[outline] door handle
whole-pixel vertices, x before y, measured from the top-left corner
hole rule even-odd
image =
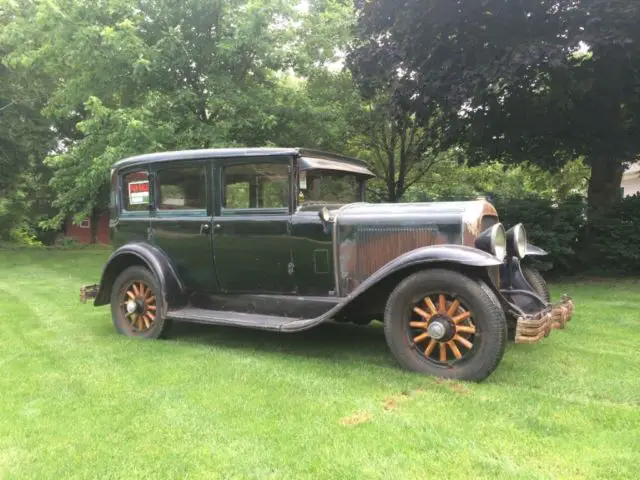
[[[218,231],[222,229],[222,225],[217,223],[215,223],[213,229],[214,227],[214,231]]]
[[[207,224],[201,224],[200,231],[201,234],[204,234],[209,233],[210,229],[210,224],[206,223]]]

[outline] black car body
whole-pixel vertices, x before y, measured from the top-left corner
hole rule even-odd
[[[296,148],[194,150],[143,155],[118,161],[112,168],[110,238],[115,249],[104,268],[100,283],[81,289],[81,300],[95,296],[94,306],[110,304],[116,329],[127,335],[155,338],[165,333],[171,322],[178,320],[290,332],[305,330],[327,321],[352,321],[363,325],[375,319],[384,321],[387,341],[398,362],[407,368],[440,376],[484,380],[498,365],[508,337],[519,343],[538,342],[554,327],[563,327],[572,315],[573,305],[568,296],[552,306],[546,284],[538,272],[520,264],[524,256],[547,254],[527,241],[522,224],[505,233],[494,207],[487,200],[404,204],[372,204],[364,202],[365,182],[374,176],[362,161],[333,154]]]

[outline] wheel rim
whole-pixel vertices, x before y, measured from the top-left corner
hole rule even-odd
[[[134,333],[143,333],[149,330],[153,327],[156,317],[156,298],[154,293],[150,286],[144,281],[137,280],[130,283],[125,289],[122,297],[121,308],[122,315],[126,319],[128,328]]]
[[[448,366],[467,359],[477,344],[478,329],[473,321],[473,314],[458,298],[449,294],[440,292],[433,294],[429,294],[413,305],[408,325],[409,340],[411,344],[422,357],[439,366]]]

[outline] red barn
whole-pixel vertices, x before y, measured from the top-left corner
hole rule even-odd
[[[87,218],[79,224],[74,224],[72,219],[68,219],[64,228],[64,234],[79,243],[91,243],[91,220]],[[96,242],[100,244],[109,244],[109,212],[105,211],[100,214],[96,234]]]

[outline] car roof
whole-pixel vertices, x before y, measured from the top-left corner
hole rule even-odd
[[[199,149],[159,152],[134,156],[120,160],[113,164],[113,169],[118,170],[128,167],[147,164],[185,160],[227,158],[276,156],[296,156],[300,158],[300,168],[304,170],[318,169],[342,170],[369,176],[376,176],[367,167],[365,162],[357,159],[333,153],[303,148],[293,148],[262,147],[258,148],[223,148]]]

